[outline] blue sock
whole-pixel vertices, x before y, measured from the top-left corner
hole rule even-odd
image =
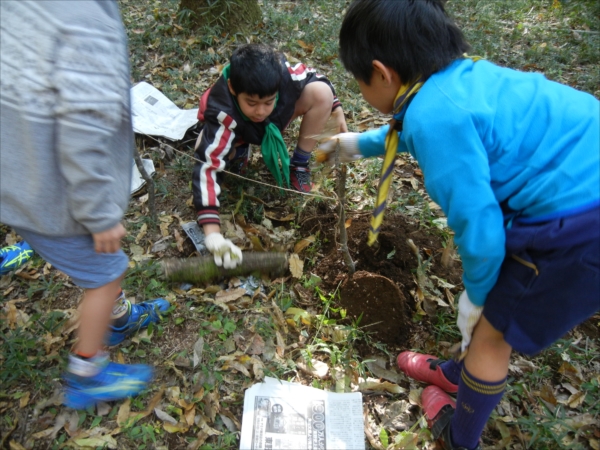
[[[456,406],[456,410],[451,423],[452,445],[469,449],[473,449],[477,447],[482,432],[492,411],[499,402],[504,392],[506,385],[506,378],[496,382],[489,382],[477,379],[470,374],[465,367],[463,367],[459,383]]]
[[[444,362],[439,365],[445,377],[452,383],[458,385],[463,365],[463,362],[456,362],[453,358]]]
[[[298,166],[307,167],[310,159],[311,153],[305,151],[298,146],[297,145],[290,161],[290,165]]]

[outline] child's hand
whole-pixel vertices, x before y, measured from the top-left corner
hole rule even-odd
[[[317,163],[325,162],[332,165],[335,164],[335,154],[338,141],[340,146],[339,155],[339,161],[343,163],[355,161],[356,160],[362,158],[358,146],[358,140],[360,133],[350,132],[352,133],[341,133],[331,137],[319,143],[316,151]]]
[[[122,224],[118,223],[117,225],[109,229],[99,233],[93,233],[92,235],[94,242],[94,248],[97,253],[116,253],[121,247],[121,239],[126,236],[126,231]]]
[[[216,232],[207,235],[205,239],[205,244],[208,250],[213,254],[215,263],[218,266],[222,266],[226,269],[232,269],[242,262],[243,257],[241,249],[234,244],[229,239],[225,239],[221,233]]]
[[[464,352],[467,348],[469,346],[474,328],[481,316],[483,307],[474,305],[470,300],[465,289],[462,293],[459,298],[457,324],[461,332],[462,338],[461,351]]]

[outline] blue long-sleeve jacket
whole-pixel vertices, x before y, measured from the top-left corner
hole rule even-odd
[[[429,78],[406,109],[399,113],[404,119],[398,151],[407,152],[416,158],[424,174],[425,186],[432,199],[441,206],[453,231],[463,265],[463,281],[472,303],[483,306],[489,292],[496,282],[505,253],[505,227],[512,216],[527,221],[538,221],[565,216],[600,205],[600,102],[591,95],[548,80],[542,74],[525,73],[497,66],[486,61],[473,62],[469,59],[458,60]],[[382,155],[388,126],[362,133],[359,138],[359,149],[364,157]]]

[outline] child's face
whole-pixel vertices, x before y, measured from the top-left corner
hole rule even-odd
[[[372,106],[384,114],[390,114],[393,110],[394,100],[401,84],[399,78],[392,73],[390,69],[374,65],[374,69],[371,77],[370,84],[358,79],[357,80],[363,98]]]
[[[271,114],[275,107],[275,102],[277,93],[264,97],[259,97],[257,94],[249,95],[245,93],[237,94],[237,100],[241,110],[252,122],[262,122]]]

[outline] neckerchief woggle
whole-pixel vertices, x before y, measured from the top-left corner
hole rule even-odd
[[[395,158],[397,151],[399,140],[399,132],[402,131],[402,124],[409,104],[421,88],[426,80],[420,76],[415,82],[402,84],[394,100],[393,117],[389,122],[390,127],[385,139],[385,150],[381,173],[374,210],[372,214],[367,242],[369,246],[373,245],[377,240],[383,220],[389,188],[391,184]],[[472,59],[475,62],[483,58],[476,56],[469,56],[465,54],[464,57]]]
[[[290,184],[289,166],[290,160],[287,148],[280,131],[275,124],[266,119],[265,133],[261,143],[261,152],[266,165],[276,180],[277,184],[281,187],[283,181],[279,166],[279,160],[281,160],[281,165],[288,188]],[[229,80],[230,66],[229,64],[223,68],[222,73],[225,80]],[[245,121],[251,121],[242,111],[236,99],[234,98],[235,105]],[[275,105],[276,106],[280,94],[276,94]]]

